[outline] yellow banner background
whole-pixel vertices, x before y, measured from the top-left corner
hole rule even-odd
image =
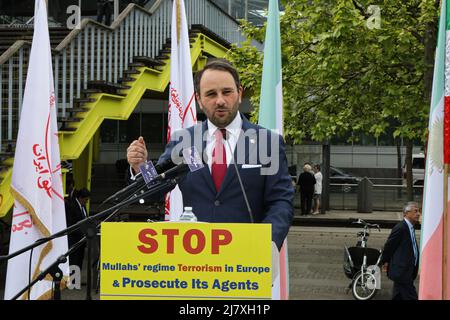
[[[163,223],[103,223],[101,233],[101,299],[222,299],[271,299],[271,224],[243,224],[175,223],[165,222]],[[200,251],[203,246],[197,239],[204,239],[204,249]],[[216,240],[215,245],[211,244],[213,236]],[[172,236],[163,235],[169,232]],[[212,253],[213,249],[219,253]]]

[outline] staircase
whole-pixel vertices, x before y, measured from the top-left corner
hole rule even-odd
[[[59,140],[62,160],[84,161],[82,167],[86,167],[83,178],[90,184],[90,169],[92,165],[92,154],[87,147],[93,142],[93,138],[104,119],[127,120],[146,91],[164,92],[169,82],[170,74],[169,65],[172,0],[162,1],[150,12],[134,4],[130,4],[113,23],[110,28],[91,20],[83,20],[79,28],[71,31],[52,51],[55,86],[55,93],[58,103]],[[11,178],[14,150],[30,48],[30,44],[26,39],[17,41],[0,56],[0,217],[5,216],[14,203],[9,191]],[[240,42],[244,40],[238,29],[239,24],[208,0],[189,1],[186,8],[190,30],[191,56],[194,71],[201,67],[208,56],[221,57],[225,55],[230,43]]]
[[[21,40],[31,42],[32,40],[34,30],[32,25],[30,25],[29,28],[19,27],[4,27],[0,26],[0,56],[16,42],[16,41]],[[50,27],[49,30],[51,46],[52,48],[56,48],[58,44],[62,42],[66,37],[69,34],[70,30],[66,28],[60,27]]]

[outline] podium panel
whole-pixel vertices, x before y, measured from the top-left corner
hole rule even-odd
[[[151,223],[129,223],[117,222],[115,223],[103,223],[101,229],[100,298],[104,300],[121,299],[262,299],[271,299],[272,267],[271,224],[203,223],[175,223],[171,222]]]

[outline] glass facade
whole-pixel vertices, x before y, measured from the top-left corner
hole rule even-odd
[[[211,0],[211,2],[236,19],[245,19],[256,25],[263,25],[266,19],[265,12],[267,10],[269,0]],[[64,23],[67,18],[66,8],[72,5],[76,5],[81,4],[82,12],[82,16],[95,16],[97,8],[95,0],[48,0],[49,6],[49,15],[52,20],[56,22]],[[34,12],[34,0],[0,0],[0,16],[23,17],[31,17]],[[119,10],[123,10],[129,3],[135,3],[150,8],[157,0],[119,0]],[[186,2],[192,0],[184,0]]]
[[[157,114],[149,113],[132,113],[127,121],[122,121],[105,119],[101,126],[101,143],[130,143],[138,137],[142,135],[147,143],[158,144],[164,145],[166,141],[165,133],[167,130],[167,113],[161,113]]]
[[[264,24],[265,20],[266,20],[265,11],[267,11],[269,0],[215,0],[214,3],[220,7],[226,12],[230,15],[237,19],[245,19],[256,25],[260,26]],[[279,4],[281,9],[281,2],[280,4]]]

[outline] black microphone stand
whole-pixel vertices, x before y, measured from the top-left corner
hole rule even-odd
[[[63,274],[62,270],[58,266],[58,265],[66,262],[68,256],[81,246],[85,242],[84,238],[78,242],[69,250],[65,253],[59,257],[50,265],[44,270],[31,282],[24,288],[17,293],[11,300],[15,300],[19,298],[23,294],[27,291],[35,284],[39,281],[43,280],[48,273],[52,278],[54,291],[53,296],[53,300],[60,300],[61,298],[60,290],[60,286]]]
[[[96,224],[93,222],[87,222],[81,225],[81,229],[86,236],[81,240],[86,240],[87,252],[87,264],[88,266],[86,278],[86,300],[92,300],[91,292],[92,282],[92,249],[95,242],[97,231],[102,222],[105,222],[111,219],[115,216],[124,208],[133,202],[160,192],[167,189],[171,188],[177,184],[180,177],[176,177],[176,178],[164,180],[161,184],[150,185],[144,184],[140,187],[130,196],[129,190],[123,198],[128,197],[128,200],[120,202],[115,206],[109,209],[112,209],[118,206],[120,207],[116,209],[106,219]],[[102,205],[109,201],[113,200],[115,202],[119,201],[117,193],[103,202]],[[101,213],[94,216],[101,220],[108,210],[106,210]],[[176,168],[173,168],[162,174],[164,178],[164,174],[176,172]],[[143,190],[147,187],[151,188],[146,191]],[[126,202],[130,200],[134,200],[130,203]],[[125,189],[129,189],[128,185]]]
[[[96,230],[101,223],[115,216],[119,211],[127,206],[144,198],[172,188],[177,184],[181,176],[164,180],[159,184],[151,185],[147,191],[142,190],[148,186],[145,184],[141,187],[132,195],[127,199],[101,212],[86,218],[69,227],[54,234],[46,238],[39,239],[32,244],[21,249],[11,254],[0,256],[0,261],[6,261],[56,238],[69,234],[78,229],[83,230],[86,235],[74,246],[61,256],[48,267],[39,274],[36,279],[31,282],[16,295],[12,299],[17,299],[25,292],[31,288],[34,284],[43,279],[48,275],[52,277],[54,284],[56,293],[53,298],[60,298],[59,289],[60,282],[63,274],[58,265],[67,261],[67,256],[75,251],[83,243],[89,238],[93,238],[96,234]],[[91,279],[87,279],[87,291],[86,299],[91,299],[90,292],[91,288],[90,283]],[[90,265],[88,265],[88,272],[87,276],[90,277]],[[103,221],[98,222],[106,216],[109,216]],[[88,255],[90,255],[90,251],[88,247]],[[88,258],[88,264],[90,259]]]

